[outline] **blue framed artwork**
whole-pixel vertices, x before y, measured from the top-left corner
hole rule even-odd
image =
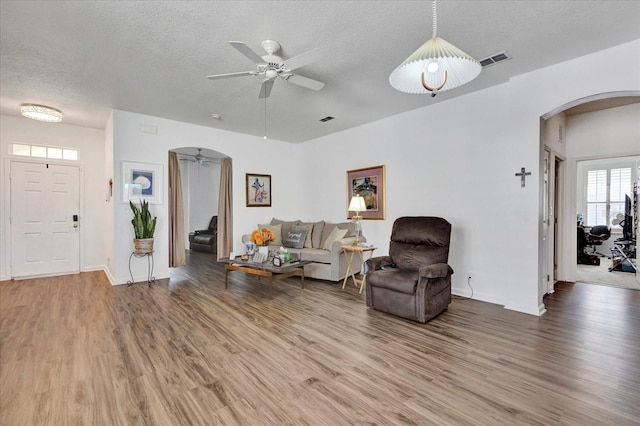
[[[144,200],[152,204],[162,204],[163,182],[163,166],[159,164],[138,163],[122,161],[122,202],[127,204],[130,200],[134,202]]]

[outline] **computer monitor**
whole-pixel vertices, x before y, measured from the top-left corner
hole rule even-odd
[[[631,199],[629,195],[625,195],[625,207],[624,220],[620,224],[622,227],[623,235],[623,239],[629,241],[634,239],[633,231],[632,226],[633,228],[633,220],[631,214]]]

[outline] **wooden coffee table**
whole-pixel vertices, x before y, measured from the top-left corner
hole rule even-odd
[[[272,289],[274,280],[279,280],[294,276],[301,276],[301,289],[304,289],[304,266],[312,262],[305,260],[301,260],[294,263],[286,263],[279,267],[275,266],[270,262],[256,263],[249,261],[237,259],[232,260],[224,258],[219,260],[226,263],[225,268],[225,289],[228,289],[228,275],[230,271],[239,271],[247,274],[260,276],[269,277],[269,298],[272,298]]]

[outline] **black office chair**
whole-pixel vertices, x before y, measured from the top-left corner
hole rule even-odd
[[[596,255],[602,257],[608,256],[596,251],[596,246],[602,245],[604,241],[608,240],[611,235],[611,227],[607,225],[597,225],[592,227],[586,235],[586,247],[591,247],[591,254]]]

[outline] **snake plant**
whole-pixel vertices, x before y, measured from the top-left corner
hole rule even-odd
[[[147,201],[141,200],[140,204],[141,204],[140,208],[130,201],[130,206],[134,216],[131,222],[134,229],[136,239],[142,239],[153,238],[156,224],[157,218],[152,216],[149,210],[149,205]]]

